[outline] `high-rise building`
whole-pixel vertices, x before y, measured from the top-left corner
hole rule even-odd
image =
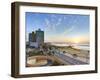
[[[36,32],[36,41],[39,45],[44,43],[44,31],[41,31],[41,29],[38,29]]]
[[[32,39],[32,33],[29,33],[29,42],[30,42],[34,41]]]
[[[33,30],[32,35],[32,42],[36,42],[35,33]]]
[[[38,47],[44,43],[44,31],[41,31],[41,29],[38,29],[35,33],[34,31],[31,33],[29,33],[29,45],[32,47]]]

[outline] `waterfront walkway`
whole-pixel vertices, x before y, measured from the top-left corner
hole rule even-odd
[[[56,50],[54,53],[54,57],[55,56],[62,60],[64,64],[68,64],[68,63],[72,65],[78,65],[83,64],[87,64],[87,63],[76,59],[69,56],[62,54],[64,53]]]

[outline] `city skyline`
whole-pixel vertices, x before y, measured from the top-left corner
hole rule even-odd
[[[89,15],[84,15],[68,14],[55,14],[51,13],[53,14],[45,13],[40,13],[26,12],[26,41],[28,41],[28,35],[30,32],[38,30],[39,28],[44,31],[44,36],[45,34],[44,41],[47,42],[64,42],[79,43],[89,43]]]

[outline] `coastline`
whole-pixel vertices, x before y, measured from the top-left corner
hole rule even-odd
[[[64,52],[64,54],[68,56],[82,61],[85,62],[89,63],[89,60],[90,56],[89,58],[90,54],[89,50],[86,50],[78,49],[72,46],[65,46],[67,47],[63,46],[65,47],[59,47],[58,49],[63,52]]]
[[[38,64],[38,65],[37,65],[37,64],[37,63],[33,65],[36,66],[36,65],[38,66],[40,65],[39,64],[46,64],[47,62],[48,61],[44,60],[46,56],[47,57],[48,55],[48,59],[52,59],[53,63],[54,64],[48,66],[55,66],[55,64],[60,65],[58,66],[63,65],[74,65],[78,63],[74,63],[74,61],[72,61],[75,60],[78,62],[82,62],[80,63],[77,64],[79,65],[89,64],[90,56],[89,58],[90,54],[89,56],[89,50],[84,50],[75,48],[72,46],[61,46],[47,45],[48,46],[47,50],[42,52],[42,54],[37,48],[36,51],[33,47],[33,51],[27,54],[31,55],[27,58],[31,57],[35,58],[36,56],[39,57],[43,57],[41,61],[40,59]],[[50,52],[49,49],[48,51],[49,47],[51,47],[51,48]],[[64,61],[63,58],[64,57],[66,57]],[[69,58],[70,58],[70,59],[66,59]],[[62,55],[63,57],[61,57]],[[72,59],[74,59],[72,60],[71,59]]]

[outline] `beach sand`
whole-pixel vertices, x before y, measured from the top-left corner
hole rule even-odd
[[[89,58],[90,54],[89,56],[89,50],[84,50],[73,48],[72,46],[69,46],[65,47],[61,47],[57,48],[61,51],[65,53],[64,54],[73,58],[75,58],[84,62],[90,63],[89,62]]]

